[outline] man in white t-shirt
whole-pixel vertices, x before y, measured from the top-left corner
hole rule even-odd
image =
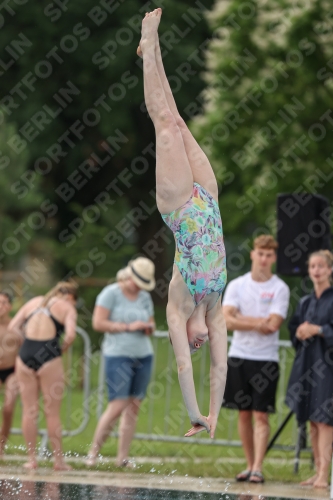
[[[247,469],[236,476],[237,481],[264,482],[262,471],[262,464],[268,442],[270,432],[268,414],[275,412],[275,397],[279,375],[278,356],[278,348],[279,328],[287,315],[290,293],[287,285],[270,270],[276,261],[277,243],[271,235],[262,235],[254,240],[254,247],[250,254],[252,263],[250,272],[230,282],[226,289],[223,300],[223,311],[228,330],[233,330],[233,336],[228,355],[228,371],[223,406],[228,408],[237,409],[239,413],[238,428],[247,461]]]

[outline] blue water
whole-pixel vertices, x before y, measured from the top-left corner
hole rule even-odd
[[[22,481],[14,481],[0,480],[0,499],[9,500],[13,499],[24,500],[127,500],[211,500],[237,500],[238,497],[226,494],[217,494],[158,490],[131,488],[122,488],[106,486],[67,484]]]

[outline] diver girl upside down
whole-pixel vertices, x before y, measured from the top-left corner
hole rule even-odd
[[[185,404],[193,427],[185,435],[191,436],[205,429],[214,437],[215,430],[224,392],[227,366],[227,339],[225,323],[223,318],[220,298],[226,283],[226,267],[221,218],[218,205],[218,188],[214,173],[206,156],[197,143],[179,114],[164,70],[157,31],[162,13],[160,8],[146,14],[142,24],[142,36],[137,54],[143,57],[144,87],[145,101],[148,112],[154,124],[156,136],[156,183],[157,205],[162,217],[174,234],[176,246],[175,260],[172,279],[169,288],[167,311],[167,318],[170,336],[177,362],[179,380]],[[199,349],[207,339],[210,343],[211,366],[210,371],[210,406],[208,418],[202,415],[198,406],[194,386],[191,354]]]

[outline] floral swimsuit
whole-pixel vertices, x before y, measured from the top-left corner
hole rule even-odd
[[[166,215],[162,215],[163,220],[170,228],[174,234],[176,246],[175,262],[193,298],[196,307],[204,297],[213,292],[217,292],[221,296],[226,284],[226,260],[221,217],[218,204],[210,194],[199,183],[194,183],[192,197],[181,207]]]

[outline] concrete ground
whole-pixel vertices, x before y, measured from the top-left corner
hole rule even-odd
[[[0,465],[0,480],[9,480],[18,479],[22,481],[43,481],[53,483],[73,483],[121,487],[125,484],[127,488],[146,488],[168,490],[175,490],[244,495],[244,500],[262,500],[266,497],[291,498],[309,500],[317,500],[330,499],[329,490],[315,490],[309,487],[301,487],[297,484],[268,482],[262,485],[253,485],[249,483],[238,483],[233,480],[210,478],[197,478],[172,475],[148,474],[115,473],[94,471],[86,471],[54,472],[48,468],[40,468],[35,472],[27,472],[20,464],[12,466]]]

